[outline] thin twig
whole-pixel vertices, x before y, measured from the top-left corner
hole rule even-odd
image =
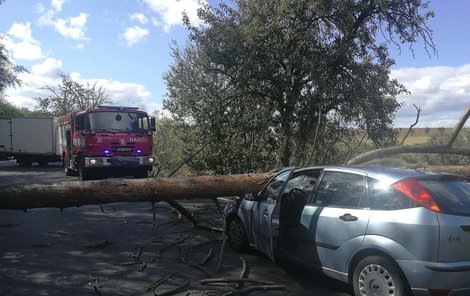
[[[210,247],[208,253],[204,259],[203,257],[203,261],[202,259],[200,263],[201,266],[205,265],[208,261],[209,260],[212,258],[213,254],[213,252],[211,248]]]
[[[190,238],[190,235],[189,235],[185,237],[184,238],[170,244],[166,246],[159,250],[157,250],[157,256],[160,256],[161,253],[167,249],[174,246],[179,244],[183,242],[189,238]]]

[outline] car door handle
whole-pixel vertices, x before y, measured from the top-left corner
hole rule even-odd
[[[264,217],[268,217],[269,216],[269,212],[266,208],[263,213]]]
[[[358,219],[359,218],[348,213],[345,214],[339,217],[342,220],[346,222],[357,221]]]

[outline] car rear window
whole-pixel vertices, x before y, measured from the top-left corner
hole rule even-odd
[[[370,178],[368,178],[368,187],[369,207],[374,210],[396,210],[412,208],[418,206],[415,202],[399,191],[389,185],[385,185],[378,180]]]
[[[421,181],[421,183],[431,194],[441,209],[445,212],[454,214],[470,216],[470,183],[465,180],[451,180],[447,181]]]

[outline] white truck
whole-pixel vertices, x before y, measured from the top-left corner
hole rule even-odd
[[[50,162],[60,161],[61,157],[57,153],[56,133],[57,129],[57,120],[51,117],[46,118],[32,117],[0,117],[0,160],[16,159],[17,163],[23,167],[29,167],[35,162],[42,166],[46,165]]]

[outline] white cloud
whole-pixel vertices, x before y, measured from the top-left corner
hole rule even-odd
[[[44,12],[45,10],[45,8],[43,4],[40,3],[36,5],[36,12],[40,14]]]
[[[12,52],[14,59],[33,60],[40,59],[44,57],[39,42],[32,37],[32,32],[29,21],[26,23],[14,23],[7,32],[8,36],[6,39],[5,44],[7,49]]]
[[[411,95],[403,95],[398,98],[404,105],[397,114],[396,127],[405,127],[415,122],[416,116],[416,110],[413,106],[413,104],[421,108],[422,110],[417,127],[453,127],[464,111],[470,104],[470,64],[466,64],[458,67],[438,67],[416,68],[405,68],[392,71],[392,77],[395,78],[407,88]]]
[[[146,24],[150,21],[148,19],[144,14],[140,13],[132,13],[134,14],[130,15],[130,19],[132,20],[136,20],[142,24]]]
[[[59,76],[63,71],[62,68],[62,62],[63,61],[52,58],[47,58],[40,64],[36,64],[32,66],[32,68],[31,73],[42,76],[53,77]]]
[[[64,4],[65,0],[52,0],[51,4],[53,8],[57,11],[61,11],[62,9],[62,5]]]
[[[47,58],[41,63],[33,65],[29,73],[21,73],[17,76],[23,83],[22,88],[7,88],[5,92],[7,101],[19,107],[25,107],[33,110],[36,105],[34,98],[41,97],[46,97],[51,94],[43,87],[48,86],[56,87],[60,82],[60,78],[59,74],[62,73],[62,61],[51,58]]]
[[[198,0],[143,0],[148,5],[150,9],[157,13],[159,19],[155,19],[151,22],[156,25],[161,25],[165,31],[165,32],[169,32],[172,26],[182,25],[182,15],[185,11],[191,23],[196,26],[202,24],[202,21],[198,18],[197,13],[197,9],[203,4],[207,4],[207,1],[201,1],[201,5]]]
[[[55,28],[62,36],[77,40],[87,41],[91,39],[85,36],[87,19],[89,15],[85,13],[81,13],[75,17],[71,17],[67,19],[58,19],[52,22]]]
[[[128,47],[129,46],[130,47],[136,43],[143,41],[144,41],[149,34],[150,33],[148,29],[145,29],[138,26],[134,26],[132,27],[126,28],[125,32],[121,35],[121,39],[122,37],[126,42]]]

